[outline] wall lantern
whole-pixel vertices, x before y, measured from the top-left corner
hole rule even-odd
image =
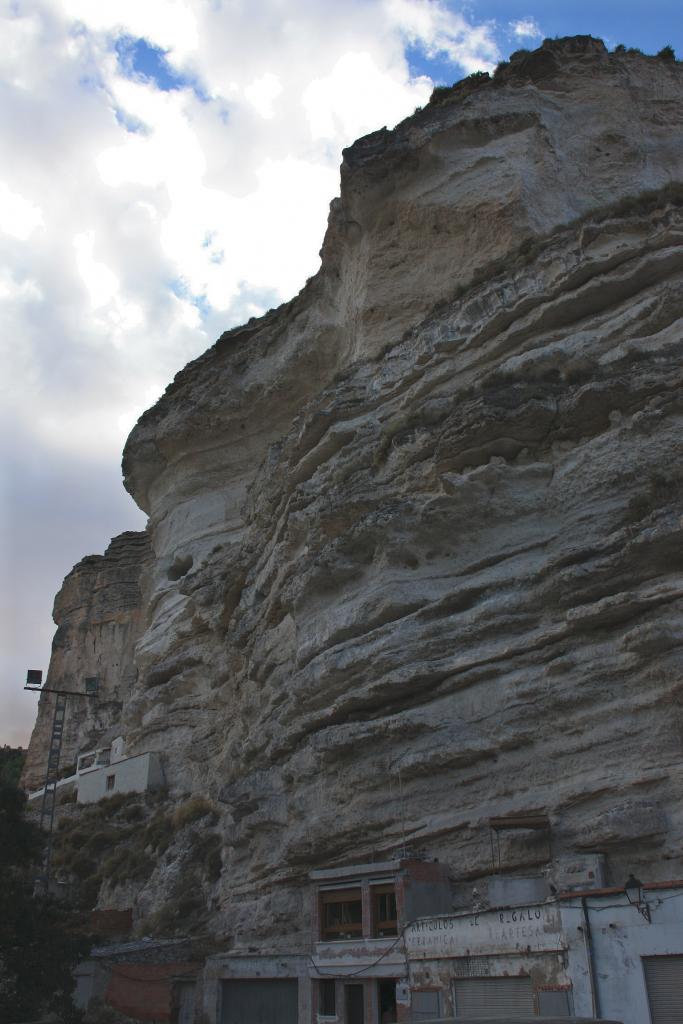
[[[644,898],[642,882],[632,874],[630,874],[625,884],[624,889],[628,902],[637,909],[640,914],[651,924],[651,918],[650,909]]]

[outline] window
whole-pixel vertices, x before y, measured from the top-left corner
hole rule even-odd
[[[397,910],[395,890],[393,885],[373,886],[372,893],[373,921],[373,936],[378,937],[396,936],[398,932],[397,923]]]
[[[327,1016],[336,1017],[336,993],[335,982],[333,979],[327,980],[328,979],[319,981],[319,1014],[322,1016]]]
[[[363,932],[361,889],[352,889],[329,891],[323,891],[321,895],[322,939],[327,940],[343,940],[361,937]]]
[[[114,790],[115,780],[115,774],[111,774],[106,776],[106,791],[108,792]]]

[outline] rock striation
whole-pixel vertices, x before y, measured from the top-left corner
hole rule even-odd
[[[498,868],[515,871],[578,851],[605,854],[609,881],[647,865],[648,878],[682,877],[683,712],[681,707],[682,557],[681,367],[683,287],[683,66],[673,61],[607,52],[600,41],[578,36],[517,55],[493,77],[469,78],[393,130],[376,132],[344,151],[340,198],[332,203],[320,270],[294,301],[227,334],[183,371],[134,428],[124,451],[125,486],[148,515],[153,557],[144,565],[143,598],[126,627],[127,687],[121,714],[130,750],[163,750],[171,795],[206,793],[221,806],[223,870],[213,895],[213,927],[236,945],[278,945],[283,923],[308,935],[300,887],[310,868],[382,857],[408,847],[449,862],[455,880],[479,879],[491,872],[490,818],[515,814],[547,814],[552,840],[522,830],[501,843]],[[78,619],[91,631],[88,598]]]
[[[75,765],[78,753],[93,746],[104,732],[120,722],[123,708],[132,693],[137,677],[134,655],[136,643],[145,623],[140,578],[150,560],[151,552],[147,533],[130,531],[113,538],[104,555],[91,555],[82,559],[67,576],[54,602],[53,617],[58,627],[53,640],[50,664],[45,688],[83,692],[85,677],[99,677],[98,701],[71,699],[67,707],[61,759],[65,770]],[[43,785],[54,710],[54,697],[45,692],[40,698],[37,720],[28,749],[22,779],[24,787],[32,791]]]

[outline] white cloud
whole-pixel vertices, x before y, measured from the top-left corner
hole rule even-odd
[[[283,86],[277,75],[267,72],[244,88],[245,96],[249,102],[264,119],[271,119],[274,115],[274,101],[283,92]]]
[[[91,32],[122,33],[152,41],[161,48],[173,51],[177,58],[184,58],[198,47],[197,19],[193,9],[197,5],[181,0],[115,0],[62,0],[51,5],[65,16],[71,24],[80,23],[86,26]]]
[[[11,190],[4,182],[0,182],[0,231],[22,241],[28,239],[35,229],[43,224],[43,215],[40,208],[19,194]]]
[[[406,85],[386,75],[368,52],[344,54],[326,77],[312,80],[304,91],[302,99],[313,138],[334,139],[364,134],[387,123],[393,124],[406,114]],[[431,82],[420,78],[412,86],[412,106],[425,101],[431,91]]]
[[[493,23],[485,23],[475,26],[460,13],[452,10],[439,0],[385,0],[389,17],[411,43],[420,43],[431,57],[444,56],[452,62],[461,66],[468,74],[478,70],[491,71],[500,60],[501,56],[493,34]]]
[[[28,279],[17,282],[7,268],[0,268],[0,301],[9,302],[37,302],[42,301],[43,296],[35,281]]]
[[[518,39],[534,39],[541,38],[543,34],[535,19],[528,17],[519,20],[510,22],[509,27],[512,34]]]
[[[98,309],[102,306],[108,304],[117,294],[119,290],[119,281],[115,274],[105,265],[94,258],[94,231],[90,230],[79,234],[74,237],[73,244],[76,254],[77,267],[88,292],[92,309]]]

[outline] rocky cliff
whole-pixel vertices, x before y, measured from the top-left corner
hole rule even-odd
[[[125,485],[149,517],[154,556],[144,582],[144,628],[135,651],[135,681],[122,709],[130,749],[163,751],[171,795],[206,793],[221,806],[223,870],[214,892],[213,926],[237,944],[277,943],[282,927],[307,929],[299,885],[311,867],[382,857],[407,845],[449,862],[455,880],[478,878],[491,871],[490,817],[532,812],[549,816],[551,837],[518,832],[500,848],[500,868],[523,868],[578,850],[604,853],[611,881],[647,866],[647,878],[681,877],[683,715],[681,709],[681,308],[683,272],[683,66],[673,61],[607,52],[597,40],[575,37],[517,55],[493,77],[472,76],[397,127],[361,139],[343,155],[341,197],[332,203],[320,272],[292,302],[227,334],[181,373],[135,427],[124,452]]]
[[[145,533],[126,532],[113,539],[103,556],[93,555],[83,558],[66,577],[54,603],[53,618],[58,627],[53,640],[50,664],[44,687],[83,693],[85,677],[97,677],[99,681],[98,701],[81,698],[68,700],[61,761],[64,772],[74,765],[78,752],[90,748],[106,730],[119,723],[124,705],[130,698],[137,675],[134,657],[135,647],[144,623],[140,578],[150,558],[149,539]],[[54,710],[54,697],[46,693],[40,696],[37,720],[32,734],[22,777],[22,783],[29,791],[43,785]]]

